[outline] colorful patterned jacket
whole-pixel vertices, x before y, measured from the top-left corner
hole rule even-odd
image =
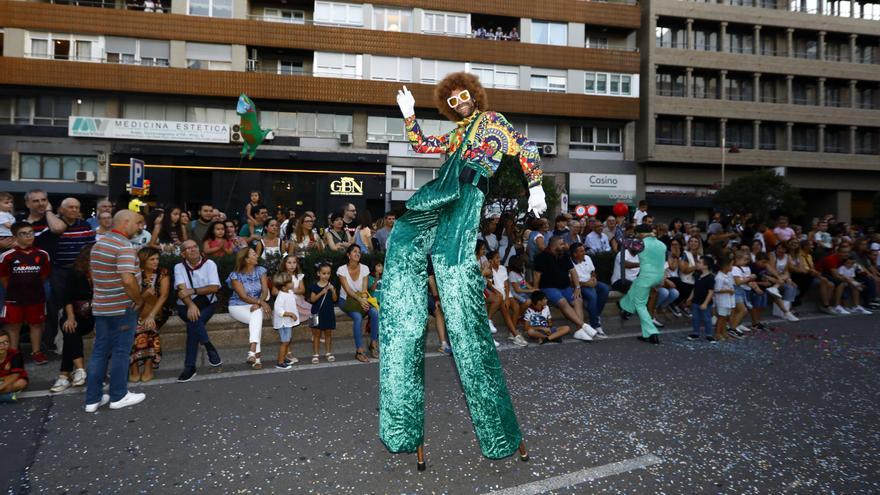
[[[521,133],[515,130],[502,114],[490,111],[484,112],[477,111],[466,119],[457,123],[457,127],[448,134],[439,136],[424,136],[414,115],[405,120],[408,139],[416,153],[439,153],[452,154],[461,146],[467,126],[475,119],[482,116],[477,123],[478,128],[474,132],[472,141],[467,144],[462,158],[475,162],[485,169],[490,177],[496,172],[504,155],[516,156],[530,187],[541,184],[542,172],[539,166],[540,156],[536,145]]]

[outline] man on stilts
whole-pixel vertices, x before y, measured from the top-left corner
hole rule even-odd
[[[435,103],[442,114],[458,123],[454,130],[443,136],[424,136],[415,118],[413,95],[404,87],[398,92],[397,101],[404,116],[408,137],[415,152],[445,154],[447,158],[436,179],[421,187],[407,203],[407,211],[395,224],[388,240],[383,283],[383,302],[380,313],[380,438],[391,452],[419,452],[419,469],[424,469],[422,444],[424,440],[424,332],[427,316],[427,255],[431,254],[450,343],[482,453],[487,457],[496,459],[511,456],[519,447],[522,460],[528,459],[489,327],[483,294],[483,281],[474,253],[487,181],[497,169],[504,154],[516,156],[529,185],[529,210],[538,216],[546,210],[537,146],[514,129],[502,115],[487,110],[487,96],[477,77],[460,71],[449,75],[435,87]]]
[[[639,317],[642,333],[638,340],[654,344],[660,344],[659,333],[647,308],[647,304],[652,289],[662,283],[665,274],[666,246],[657,239],[650,225],[643,224],[635,227],[636,232],[642,240],[644,247],[639,254],[639,274],[627,293],[618,303],[624,317],[635,312]]]

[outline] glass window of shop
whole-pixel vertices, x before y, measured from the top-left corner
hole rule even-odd
[[[80,170],[98,172],[98,162],[95,156],[71,156],[22,154],[20,158],[19,177],[24,180],[64,180],[71,181],[75,179],[75,173]]]

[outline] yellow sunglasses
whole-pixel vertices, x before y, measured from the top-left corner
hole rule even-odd
[[[448,105],[452,108],[456,107],[460,104],[464,102],[470,101],[471,97],[468,90],[464,90],[456,95],[450,96],[447,100]]]

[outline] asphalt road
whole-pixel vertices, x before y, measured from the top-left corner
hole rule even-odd
[[[798,323],[777,324],[773,331],[713,347],[705,342],[687,342],[682,332],[666,334],[660,347],[644,344],[627,335],[587,345],[576,341],[518,349],[505,346],[500,355],[532,460],[486,460],[479,453],[452,359],[434,353],[426,361],[426,444],[428,471],[415,470],[415,455],[389,454],[377,439],[377,366],[342,361],[317,367],[300,364],[291,372],[223,372],[183,384],[160,381],[138,387],[149,395],[145,403],[123,410],[84,414],[82,393],[22,399],[17,405],[0,405],[0,481],[9,486],[8,493],[492,493],[740,493],[880,493],[880,390],[880,316],[818,317]]]

